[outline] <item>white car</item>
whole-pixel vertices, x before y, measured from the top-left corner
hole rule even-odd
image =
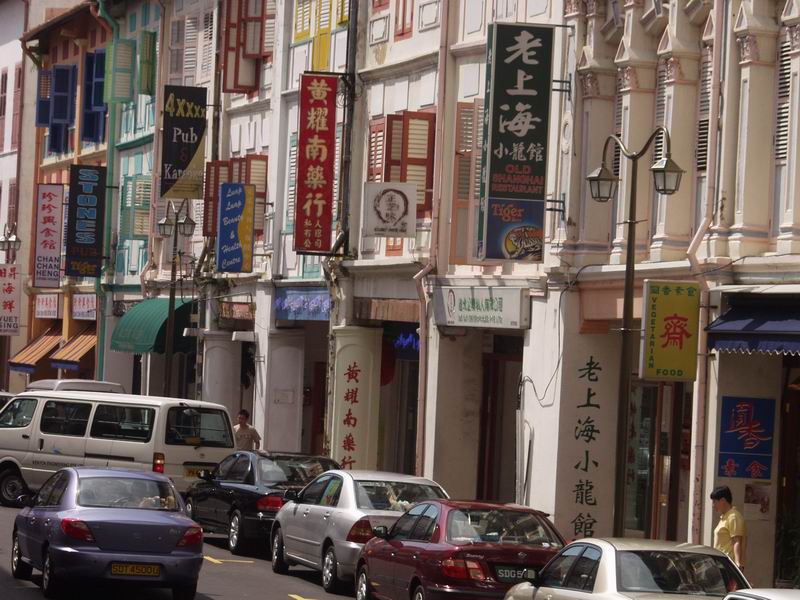
[[[625,600],[646,595],[648,600],[676,600],[680,597],[713,596],[721,598],[732,592],[750,587],[743,575],[728,557],[716,550],[705,546],[653,540],[625,539],[603,539],[587,538],[571,543],[559,552],[531,582],[523,582],[512,588],[505,596],[507,600]],[[737,598],[737,600],[756,600],[751,598]]]
[[[761,588],[759,589],[750,589],[738,591],[727,595],[725,600],[800,600],[800,590],[796,589],[773,589]]]

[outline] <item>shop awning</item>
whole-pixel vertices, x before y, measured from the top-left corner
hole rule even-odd
[[[169,300],[165,298],[155,298],[141,301],[126,312],[114,329],[111,340],[111,350],[139,354],[154,353],[163,353],[164,351]],[[196,343],[194,339],[183,337],[183,330],[189,326],[192,303],[192,299],[176,299],[175,306],[175,327],[174,348],[176,352],[185,352]]]
[[[61,340],[60,324],[57,329],[52,327],[29,343],[26,347],[16,354],[9,362],[10,369],[27,373],[33,373],[38,363],[58,347]]]
[[[81,359],[96,346],[96,335],[95,326],[92,325],[71,338],[66,344],[50,356],[51,367],[59,369],[74,370],[79,369]]]
[[[764,305],[759,306],[735,305],[707,326],[708,338],[708,348],[723,352],[781,354],[800,355],[800,310],[785,306]]]

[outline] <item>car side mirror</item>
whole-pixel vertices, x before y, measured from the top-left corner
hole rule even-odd
[[[299,503],[299,493],[295,490],[285,490],[283,498],[285,502],[291,501]]]
[[[524,579],[528,582],[535,588],[540,587],[540,580],[539,573],[534,569],[527,569]]]
[[[198,478],[202,480],[209,481],[213,479],[212,472],[206,469],[201,469],[198,473]]]
[[[35,495],[24,494],[17,497],[17,502],[20,506],[25,507],[33,507],[35,503]]]
[[[389,535],[389,529],[385,526],[377,526],[373,528],[373,535],[378,538],[384,539],[388,539]]]

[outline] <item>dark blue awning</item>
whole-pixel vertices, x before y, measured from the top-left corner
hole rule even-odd
[[[800,355],[800,309],[784,306],[761,306],[735,305],[706,327],[708,334],[708,348],[724,352],[782,354]]]

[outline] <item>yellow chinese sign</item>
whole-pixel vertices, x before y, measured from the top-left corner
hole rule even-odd
[[[669,381],[693,381],[696,376],[700,292],[698,284],[681,281],[664,281],[646,280],[644,286],[642,358],[640,369],[640,377],[646,380]]]

